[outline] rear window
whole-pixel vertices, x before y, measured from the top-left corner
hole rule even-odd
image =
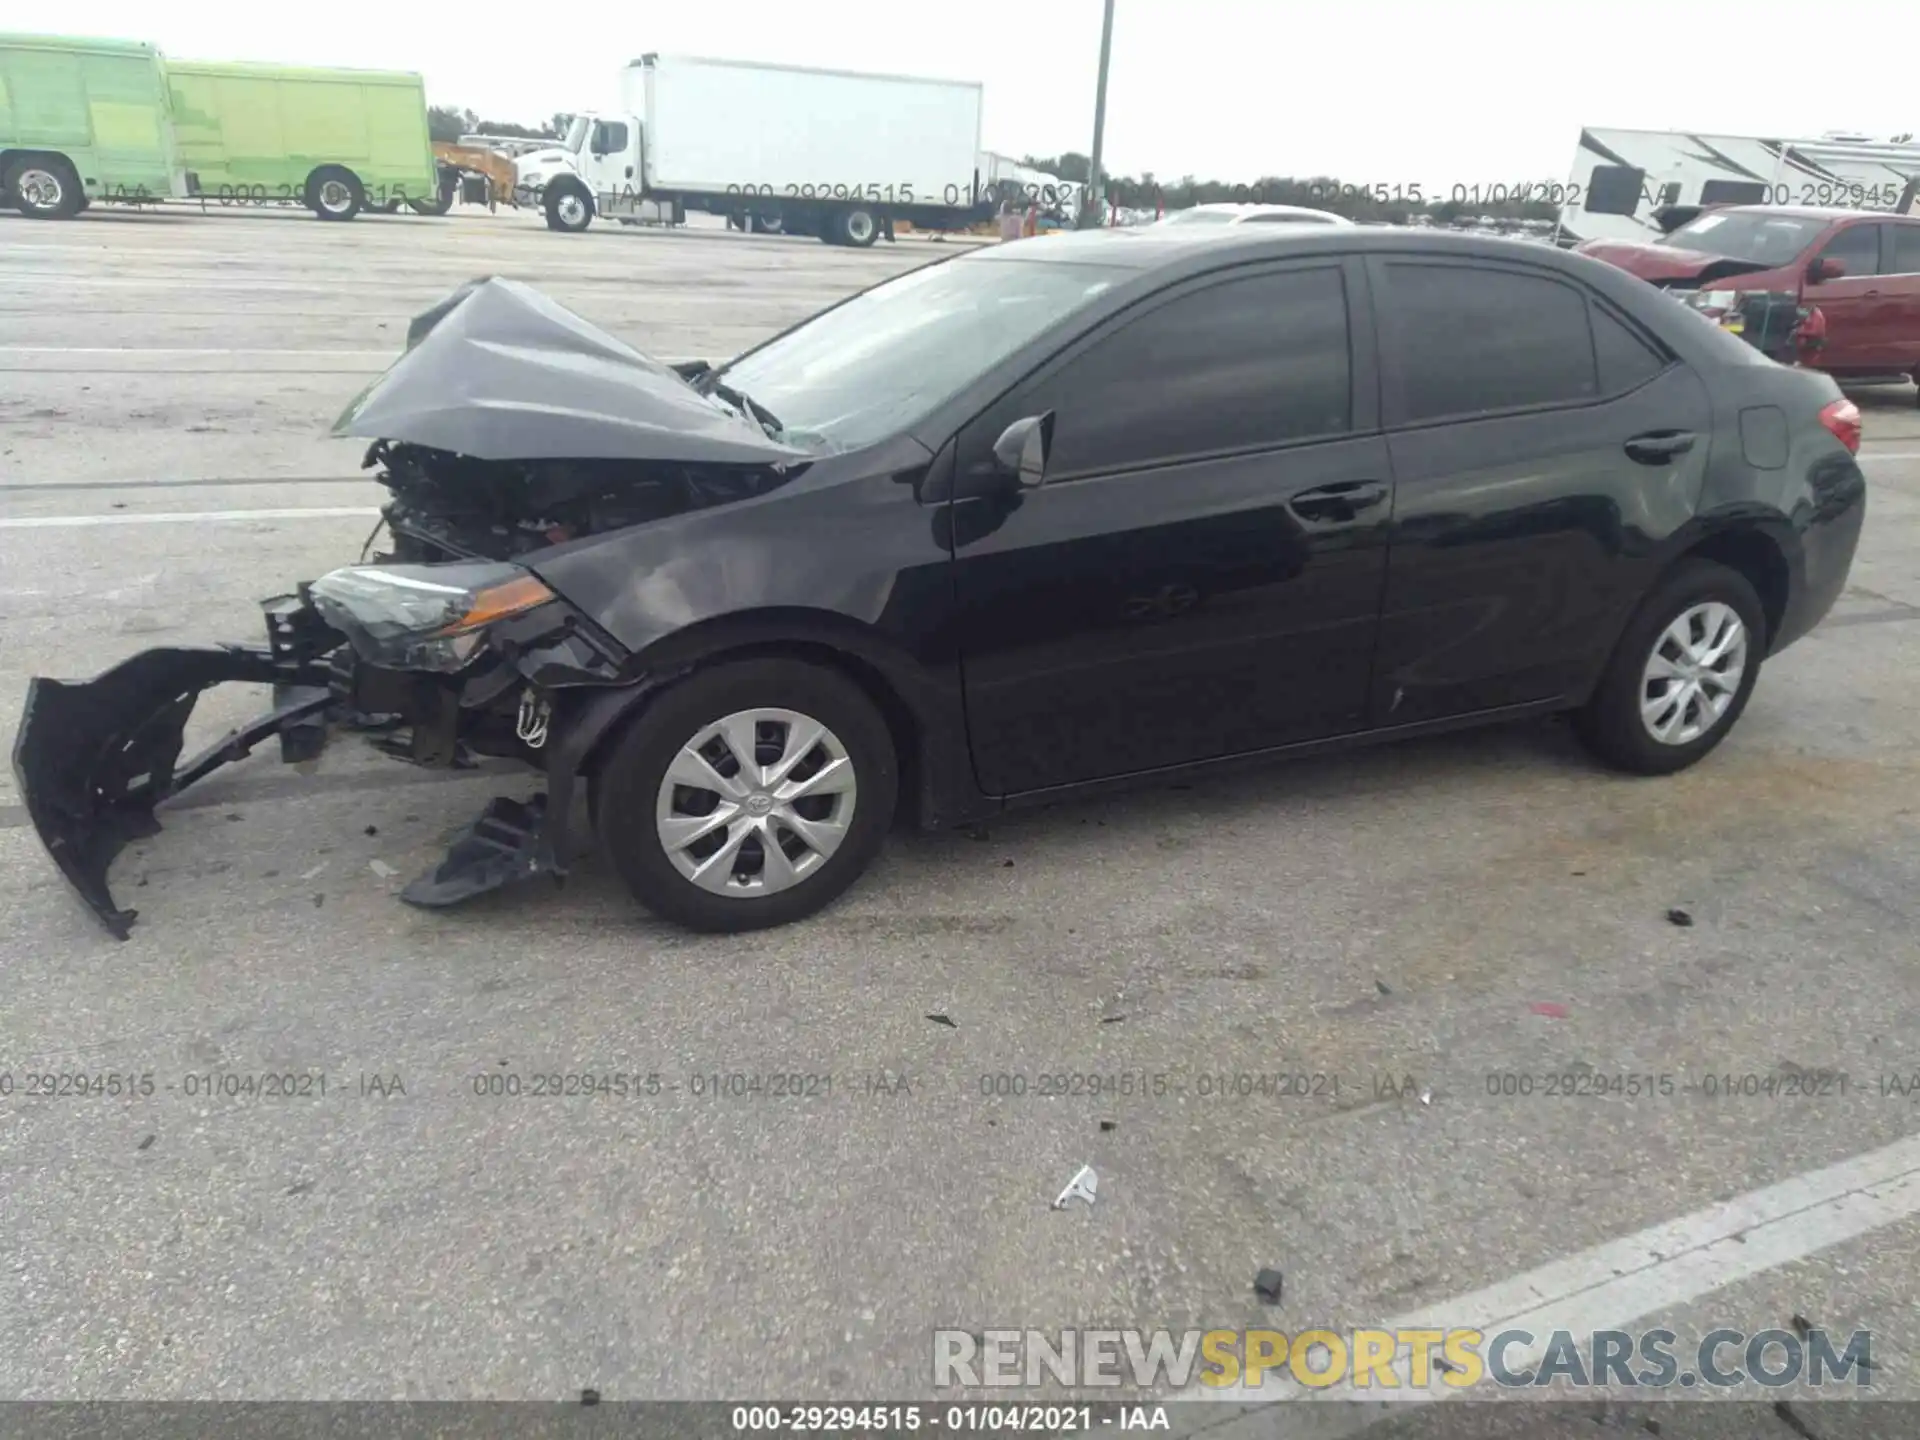
[[[1827,219],[1760,212],[1722,212],[1704,215],[1671,233],[1664,243],[1670,246],[1713,256],[1778,266],[1792,262],[1826,229]]]

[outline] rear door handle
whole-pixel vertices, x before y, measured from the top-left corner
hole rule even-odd
[[[1694,447],[1697,438],[1692,432],[1674,431],[1659,431],[1635,436],[1626,441],[1624,447],[1630,458],[1642,464],[1661,465],[1675,457],[1688,452]]]
[[[1389,494],[1389,486],[1378,482],[1338,482],[1301,491],[1292,496],[1289,502],[1291,508],[1304,519],[1315,521],[1347,521],[1357,518],[1359,513],[1383,502]]]

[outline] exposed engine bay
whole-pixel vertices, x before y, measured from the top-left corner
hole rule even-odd
[[[380,466],[379,480],[394,496],[383,512],[395,545],[388,558],[421,563],[460,559],[511,560],[557,544],[763,494],[790,479],[791,473],[765,465],[702,465],[665,461],[621,460],[483,460],[428,447],[382,440],[370,447],[362,468]]]

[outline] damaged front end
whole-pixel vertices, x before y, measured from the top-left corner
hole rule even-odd
[[[413,905],[444,906],[533,874],[565,875],[572,848],[567,819],[593,747],[655,683],[614,639],[538,577],[533,558],[551,547],[763,493],[792,479],[800,453],[777,441],[750,407],[729,408],[691,382],[700,367],[664,367],[520,285],[491,279],[470,284],[413,322],[405,354],[349,406],[333,433],[374,439],[364,461],[391,494],[382,511],[389,547],[266,603],[267,644],[143,651],[90,681],[32,680],[12,762],[29,817],[59,868],[111,932],[124,941],[137,913],[114,902],[107,872],[125,845],[159,830],[155,807],[274,737],[287,763],[317,761],[334,729],[361,731],[390,756],[423,766],[470,766],[477,755],[514,759],[546,773],[547,791],[526,803],[496,798],[434,869],[401,892]],[[271,710],[182,764],[186,726],[200,694],[226,681],[272,685]]]

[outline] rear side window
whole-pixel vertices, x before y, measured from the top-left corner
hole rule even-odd
[[[1855,224],[1840,231],[1820,250],[1820,258],[1838,262],[1844,269],[1844,276],[1850,278],[1879,274],[1879,235],[1881,227],[1874,224]]]
[[[1055,399],[1058,417],[1051,464],[1065,473],[1111,471],[1218,452],[1342,434],[1351,428],[1351,367],[1344,283],[1339,268],[1325,267],[1246,277],[1180,296],[1106,334],[1042,385]]]
[[[1668,361],[1636,332],[1601,305],[1590,306],[1600,394],[1608,396],[1621,394],[1638,386],[1659,373]]]
[[[1891,247],[1891,262],[1887,273],[1905,275],[1920,274],[1920,224],[1898,224],[1890,227]]]
[[[1591,401],[1600,393],[1587,301],[1581,290],[1551,279],[1509,271],[1437,264],[1389,263],[1389,311],[1395,321],[1407,421],[1418,422],[1543,404]]]

